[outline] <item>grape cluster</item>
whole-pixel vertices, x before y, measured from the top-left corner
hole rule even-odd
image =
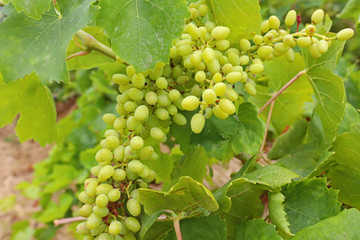
[[[321,10],[315,11],[312,16],[312,22],[303,29],[291,34],[290,29],[297,21],[297,13],[292,9],[285,17],[286,30],[280,29],[280,21],[276,16],[272,16],[261,24],[261,34],[254,36],[251,40],[241,39],[236,43],[229,43],[230,29],[224,26],[217,26],[212,22],[207,20],[208,8],[204,0],[188,5],[192,16],[187,21],[183,33],[180,38],[173,41],[170,51],[170,59],[168,64],[158,63],[154,70],[138,73],[133,66],[127,66],[125,74],[116,74],[112,76],[113,82],[118,85],[119,91],[116,109],[118,115],[104,114],[103,119],[111,128],[106,131],[100,143],[101,148],[94,157],[99,164],[90,170],[95,177],[86,179],[84,189],[79,196],[80,201],[84,203],[80,210],[80,215],[87,218],[86,222],[80,223],[77,228],[77,233],[85,235],[84,240],[127,240],[136,239],[135,235],[140,229],[140,224],[137,218],[141,213],[141,208],[137,198],[137,188],[144,187],[155,179],[155,173],[143,162],[159,158],[153,146],[165,142],[171,121],[179,125],[185,125],[187,121],[181,111],[195,111],[190,123],[193,133],[200,133],[203,129],[206,120],[213,115],[218,118],[225,119],[236,112],[235,102],[239,101],[241,97],[235,87],[242,88],[249,95],[256,95],[255,81],[264,70],[263,62],[283,55],[290,62],[295,60],[294,46],[308,47],[311,55],[316,58],[327,52],[333,39],[346,40],[354,35],[353,29],[344,29],[331,38],[316,33],[316,29],[323,20],[325,13]]]

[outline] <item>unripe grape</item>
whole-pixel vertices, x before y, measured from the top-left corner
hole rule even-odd
[[[270,17],[269,20],[269,24],[270,28],[275,30],[279,28],[280,26],[280,21],[277,16],[274,16],[274,15]]]
[[[173,116],[173,121],[178,125],[185,125],[186,123],[186,119],[184,115],[180,113],[177,113],[177,114]]]
[[[250,59],[249,58],[247,55],[244,55],[240,57],[240,65],[247,65],[248,64]]]
[[[241,39],[239,45],[241,50],[246,51],[247,51],[251,48],[251,44],[249,40],[245,39]]]
[[[286,59],[290,62],[296,61],[295,60],[295,54],[294,50],[290,48],[286,54],[285,55]]]
[[[216,44],[216,47],[217,49],[222,51],[228,49],[230,46],[230,42],[228,40],[224,39],[220,40],[217,40],[215,44]]]
[[[164,108],[157,108],[155,112],[156,117],[160,119],[161,120],[167,120],[169,118],[169,114],[167,110]]]
[[[342,40],[342,41],[350,39],[354,34],[354,30],[350,28],[345,28],[347,29],[344,29],[338,32],[336,36],[338,40]]]
[[[120,117],[121,118],[118,118],[114,121],[113,126],[114,129],[117,130],[121,130],[125,128],[126,126],[126,120],[124,118]]]
[[[238,99],[238,95],[234,89],[230,86],[227,86],[225,94],[225,97],[230,100],[234,102],[235,101]]]
[[[112,240],[112,237],[107,233],[101,233],[97,238],[97,240]]]
[[[194,115],[193,116],[191,120],[191,129],[195,134],[196,132],[196,134],[201,132],[205,124],[205,119],[203,115],[204,114],[198,113]]]
[[[87,217],[89,217],[89,216],[92,212],[92,205],[90,204],[86,204],[82,206],[79,210],[80,217],[81,216],[86,218]]]
[[[257,55],[258,53],[259,57],[265,59],[268,55],[272,54],[274,49],[272,48],[274,47],[268,46],[262,46],[257,50]]]
[[[91,230],[96,229],[99,225],[100,227],[101,221],[102,223],[102,218],[98,216],[94,213],[91,213],[86,222],[86,225],[87,229]]]
[[[322,21],[324,17],[324,11],[321,9],[316,10],[313,14],[312,13],[311,20],[315,25],[321,22],[322,22]]]
[[[131,171],[130,170],[129,168],[126,168],[126,174],[128,179],[132,181],[137,179],[139,177],[138,174]]]
[[[316,31],[316,27],[315,26],[310,24],[309,26],[308,24],[305,28],[306,35],[307,34],[310,36],[314,35],[315,31]]]
[[[107,195],[105,194],[108,194],[109,191],[113,189],[114,188],[110,185],[105,183],[101,184],[95,189],[97,190],[95,190],[97,195],[103,194]]]
[[[242,77],[242,73],[238,72],[232,72],[226,75],[226,81],[230,83],[231,84],[233,84],[240,81]]]
[[[171,58],[175,58],[177,55],[177,47],[176,46],[172,46],[170,49],[170,53],[169,57]]]
[[[127,126],[130,130],[134,130],[138,128],[140,123],[141,122],[135,121],[137,120],[133,117],[135,116],[132,116],[128,118],[127,122]]]
[[[106,207],[107,203],[108,203],[108,199],[106,195],[104,194],[99,194],[101,195],[97,196],[96,201],[96,206],[100,207],[98,208],[102,208]]]
[[[140,215],[141,211],[141,209],[140,205],[138,201],[134,199],[129,199],[126,206],[127,206],[127,209],[131,215],[135,217]],[[129,230],[131,230],[130,228]]]
[[[81,222],[83,223],[78,224],[76,228],[76,232],[81,235],[87,235],[91,233],[87,228],[86,226],[86,222]]]
[[[269,20],[264,20],[266,21],[262,22],[261,27],[261,32],[264,33],[268,32],[270,29]]]
[[[272,43],[274,38],[274,35],[272,33],[269,33],[265,34],[265,35],[263,39],[264,42],[267,43]]]
[[[301,47],[307,47],[311,46],[311,38],[309,37],[301,37],[297,39],[297,45]]]
[[[254,64],[250,66],[250,69],[249,69],[252,74],[259,74],[263,72],[264,70],[264,66],[261,64]]]
[[[198,9],[199,9],[199,12],[200,16],[204,17],[207,13],[208,12],[208,8],[206,4],[201,4]]]
[[[234,53],[232,52],[228,54],[229,63],[230,63],[234,66],[240,65],[240,56],[236,53]]]
[[[290,47],[286,45],[285,44],[280,42],[281,43],[278,43],[274,45],[274,49],[278,52],[284,54],[282,53],[286,53],[288,51]]]
[[[198,86],[200,85],[195,84],[191,89],[190,94],[196,96],[196,97],[200,97],[202,93],[202,89]]]
[[[209,47],[207,47],[203,52],[202,56],[205,62],[208,63],[213,62],[215,59],[215,53],[213,49]]]
[[[196,110],[199,106],[200,102],[198,98],[194,96],[189,96],[183,99],[181,104],[182,106],[185,110],[190,111]]]
[[[132,101],[129,101],[124,104],[124,109],[128,112],[130,113],[135,111],[135,110],[137,106],[137,105],[136,103]]]
[[[220,71],[220,67],[221,68],[220,64],[217,59],[215,59],[211,62],[206,64],[207,67],[209,72],[212,72],[210,73],[214,74]]]
[[[227,27],[222,26],[218,26],[214,28],[213,28],[211,32],[211,37],[212,37],[217,40],[226,39],[230,32],[230,29]]]
[[[136,88],[130,88],[128,94],[128,95],[132,100],[137,101],[142,100],[144,96],[142,91],[140,89]]]
[[[172,116],[178,113],[176,112],[178,111],[176,106],[172,104],[170,105],[166,108],[169,114]]]
[[[141,105],[137,107],[134,113],[134,117],[137,121],[142,122],[146,120],[147,119],[149,115],[149,111],[148,107],[145,106],[145,105]]]
[[[209,21],[207,22],[203,25],[207,28],[208,32],[211,32],[215,27],[216,26],[213,22]]]
[[[131,146],[126,146],[124,151],[125,155],[125,158],[132,159],[137,157],[137,153],[133,148],[132,150]]]
[[[232,101],[231,101],[227,99],[221,99],[219,103],[219,106],[222,111],[230,115],[234,113],[235,113],[236,109],[235,106]]]
[[[112,176],[115,181],[123,181],[126,177],[126,172],[122,169],[116,169],[114,172],[113,176]]]
[[[111,151],[107,149],[102,149],[98,151],[95,156],[95,160],[98,162],[108,162],[112,160],[113,159],[113,155]]]
[[[205,89],[207,90],[203,91],[202,96],[203,101],[204,101],[208,104],[214,104],[217,99],[215,91],[214,91],[211,89]]]
[[[193,53],[190,58],[191,63],[194,65],[195,65],[199,64],[202,60],[202,51],[200,50],[198,50],[194,52]]]
[[[169,91],[168,98],[172,101],[177,101],[175,100],[179,99],[180,95],[180,93],[177,89],[173,89]]]
[[[309,52],[311,56],[315,58],[319,58],[321,57],[321,53],[317,50],[317,43],[312,44],[309,48]]]
[[[151,157],[154,152],[154,148],[151,146],[147,146],[143,148],[142,148],[139,155],[141,161],[142,160],[147,160]]]
[[[245,84],[244,88],[247,93],[252,96],[255,96],[256,94],[256,90],[254,85],[250,82],[249,82]]]
[[[135,173],[137,173],[141,172],[144,166],[140,161],[136,160],[132,160],[132,161],[128,163],[128,166],[129,170]]]
[[[263,36],[259,35],[255,35],[253,38],[254,43],[257,45],[259,45],[263,43]]]
[[[224,119],[228,118],[228,114],[222,111],[218,105],[214,107],[212,113],[213,111],[213,113],[216,117],[220,119]]]
[[[159,106],[164,107],[166,107],[170,105],[171,103],[171,102],[167,95],[159,95],[158,98],[158,102]]]
[[[102,223],[97,227],[96,228],[91,230],[91,234],[96,235],[98,235],[102,233],[106,230],[107,226],[104,222],[100,222]]]
[[[123,239],[124,240],[136,240],[136,237],[132,234],[128,234],[124,236]]]
[[[320,54],[323,54],[327,52],[328,50],[328,42],[322,39],[322,40],[319,41],[316,45],[317,49]]]
[[[94,206],[92,210],[97,216],[102,217],[106,217],[109,213],[109,209],[106,207],[101,208],[97,206]]]
[[[112,77],[112,81],[119,85],[126,85],[128,84],[130,80],[129,77],[123,74],[114,74]]]
[[[120,142],[118,137],[114,136],[109,136],[106,138],[106,142],[107,148],[112,149],[114,149],[119,146]]]
[[[121,194],[119,190],[117,189],[112,189],[107,195],[110,202],[117,202],[115,201],[119,200]]]
[[[120,115],[122,116],[127,114],[127,113],[124,108],[123,104],[117,104],[116,108],[116,112]]]
[[[130,145],[132,149],[136,150],[140,150],[143,147],[144,143],[143,139],[142,138],[138,136],[134,136],[130,141]]]
[[[193,39],[197,39],[200,38],[200,31],[197,26],[196,26],[192,23],[190,23],[186,25],[186,30]]]
[[[294,41],[293,36],[289,34],[283,37],[283,43],[285,46],[289,46],[293,45]]]
[[[113,114],[109,113],[105,114],[103,116],[103,121],[108,124],[110,125],[114,125],[113,124],[115,120],[116,118],[117,120],[117,116]]]
[[[191,19],[193,20],[197,20],[195,19],[199,18],[200,14],[198,10],[199,9],[191,8],[189,9],[191,14]]]
[[[109,227],[109,234],[114,235],[116,235],[120,233],[122,229],[122,225],[120,221],[115,221],[117,220],[113,221],[112,221]]]
[[[139,74],[135,74],[132,79],[132,82],[135,87],[140,89],[144,86],[145,82],[145,78],[143,74],[141,73],[137,73]]]
[[[177,53],[181,56],[187,56],[191,54],[192,52],[193,51],[191,46],[187,44],[184,44],[180,46],[177,49]]]
[[[215,92],[217,96],[223,96],[225,94],[226,90],[226,85],[224,83],[220,82],[221,83],[216,83],[213,87],[213,89]]]
[[[215,73],[213,76],[213,81],[216,83],[218,83],[222,81],[222,77],[221,73]]]
[[[152,129],[151,127],[150,134],[150,135],[154,140],[159,141],[164,137],[164,133],[163,132],[160,128],[154,127]]]
[[[133,232],[138,232],[140,229],[140,224],[136,218],[132,217],[127,217],[125,220],[125,224],[126,228]]]
[[[158,99],[157,94],[155,92],[151,91],[150,91],[146,93],[145,98],[146,102],[150,105],[155,105]]]
[[[88,196],[93,197],[97,194],[96,193],[95,190],[98,185],[98,182],[96,181],[92,181],[86,184],[88,185],[84,186],[87,188],[85,190]]]
[[[285,18],[285,24],[289,27],[291,27],[295,23],[297,15],[295,10],[290,10],[287,14]]]
[[[114,159],[117,161],[122,161],[124,158],[124,146],[121,145],[117,147],[114,151]]]
[[[164,77],[160,77],[156,79],[156,86],[161,89],[166,89],[168,86],[168,82]]]
[[[204,71],[198,71],[195,75],[195,80],[199,83],[203,82],[206,78],[206,75]]]

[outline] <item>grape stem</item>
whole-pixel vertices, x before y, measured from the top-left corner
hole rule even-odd
[[[179,218],[174,218],[173,221],[174,228],[176,235],[177,240],[182,240],[182,236],[180,226],[180,222]]]
[[[78,30],[75,35],[81,40],[83,44],[87,49],[87,51],[91,51],[93,50],[101,53],[115,60],[117,60],[117,57],[113,50],[109,47],[101,43],[94,38],[94,37],[82,30]]]
[[[84,56],[89,54],[90,53],[92,52],[87,50],[85,51],[77,52],[67,57],[66,60],[67,61],[72,58],[79,56]]]
[[[263,141],[260,148],[259,153],[261,154],[264,149],[266,142],[267,135],[269,127],[272,114],[275,101],[273,101],[270,106],[270,110],[269,111],[266,125],[264,134],[263,139]]]
[[[283,92],[292,84],[303,75],[307,73],[306,72],[304,69],[303,71],[301,71],[288,82],[275,94],[271,97],[271,99],[267,102],[259,109],[258,114],[259,114],[267,107]]]
[[[55,219],[53,222],[55,227],[57,227],[57,226],[69,223],[81,221],[86,220],[86,218],[82,217],[79,216],[79,217],[64,218],[60,219]]]

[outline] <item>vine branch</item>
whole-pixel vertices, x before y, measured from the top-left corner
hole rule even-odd
[[[292,84],[299,78],[303,75],[307,73],[306,72],[304,69],[303,71],[301,71],[294,77],[281,88],[277,93],[272,96],[270,100],[266,103],[259,109],[258,114],[259,114],[268,106],[283,92]]]
[[[67,218],[57,219],[53,221],[55,227],[60,225],[69,223],[81,221],[86,220],[86,218],[82,217],[70,217],[72,218]]]
[[[182,236],[180,226],[180,222],[179,218],[174,218],[173,221],[174,228],[176,235],[177,240],[182,240]]]
[[[260,148],[259,153],[261,153],[264,149],[266,142],[267,135],[270,123],[273,110],[274,104],[275,103],[274,100],[271,104],[270,109],[268,115],[267,121],[264,134],[263,139],[263,141]]]

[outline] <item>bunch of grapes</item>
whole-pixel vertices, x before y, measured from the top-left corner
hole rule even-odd
[[[144,187],[155,179],[155,173],[142,162],[157,159],[158,155],[154,150],[154,144],[165,143],[171,122],[180,125],[185,125],[187,121],[181,111],[195,111],[190,123],[193,133],[201,133],[205,124],[205,120],[213,115],[218,118],[225,119],[236,112],[235,102],[242,100],[234,86],[242,87],[247,94],[256,95],[255,84],[256,78],[265,71],[263,62],[284,55],[289,62],[294,61],[295,57],[294,46],[308,47],[311,55],[316,58],[327,52],[333,39],[346,40],[354,35],[353,29],[344,29],[333,37],[327,37],[316,33],[317,24],[323,22],[324,14],[322,10],[315,11],[312,16],[312,22],[303,29],[290,34],[290,29],[297,21],[297,13],[292,9],[285,17],[286,30],[280,29],[280,21],[276,16],[272,16],[261,24],[261,35],[255,35],[252,40],[242,39],[232,45],[228,39],[230,29],[223,26],[217,26],[212,22],[207,20],[208,8],[204,0],[189,4],[191,16],[187,21],[182,36],[174,41],[170,53],[169,64],[158,63],[154,70],[138,73],[133,66],[128,66],[125,74],[114,74],[112,79],[119,87],[116,110],[119,116],[112,114],[104,114],[103,119],[111,128],[106,131],[100,145],[102,149],[97,152],[95,158],[98,163],[90,172],[96,177],[85,180],[85,190],[79,194],[80,201],[84,203],[80,210],[80,215],[87,218],[86,222],[80,223],[77,228],[77,233],[85,235],[84,240],[107,240],[136,239],[135,235],[140,229],[140,224],[137,218],[141,213],[141,208],[137,198],[137,188]]]

